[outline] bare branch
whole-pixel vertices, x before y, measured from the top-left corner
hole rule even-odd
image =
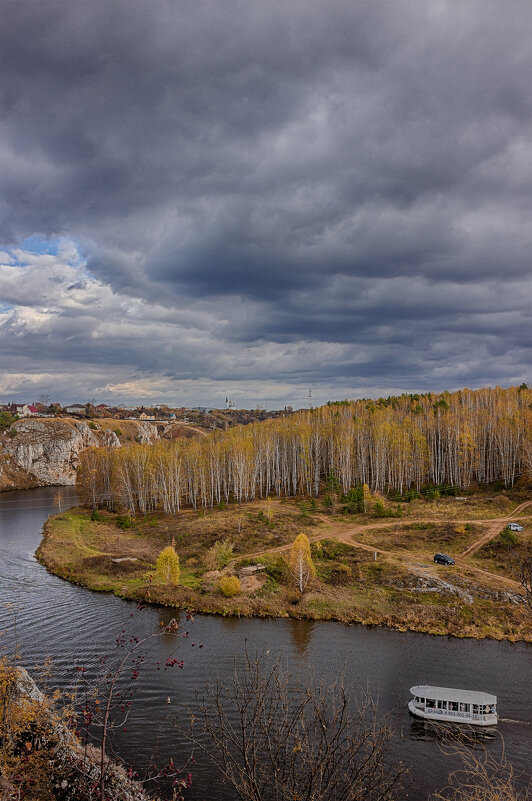
[[[402,765],[387,759],[392,733],[388,721],[378,721],[376,706],[370,698],[350,699],[341,680],[331,683],[295,680],[280,664],[280,659],[269,660],[267,654],[252,657],[246,652],[243,664],[235,665],[232,681],[228,686],[219,681],[197,694],[189,730],[176,721],[176,728],[214,762],[224,780],[230,784],[241,801],[331,801],[390,801],[398,797],[401,776],[406,772]]]

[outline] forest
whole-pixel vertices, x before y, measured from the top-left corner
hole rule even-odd
[[[155,509],[172,515],[184,507],[209,508],[221,503],[250,501],[269,496],[317,496],[331,478],[339,492],[347,493],[349,489],[367,484],[373,493],[392,494],[397,498],[432,487],[464,490],[473,485],[501,481],[510,488],[521,475],[532,472],[532,391],[524,384],[518,387],[404,395],[372,400],[340,401],[290,415],[206,435],[197,441],[181,440],[150,445],[133,444],[117,449],[87,449],[82,455],[77,481],[81,502],[87,506],[144,513]]]

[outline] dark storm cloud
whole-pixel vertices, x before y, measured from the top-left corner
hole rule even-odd
[[[2,175],[0,246],[9,248],[30,235],[71,238],[85,257],[79,286],[93,292],[114,322],[105,337],[84,301],[74,302],[61,282],[61,304],[31,315],[22,311],[41,302],[0,293],[0,299],[18,309],[3,327],[4,355],[13,352],[13,366],[26,354],[28,372],[37,369],[43,327],[50,326],[47,355],[52,373],[62,364],[124,365],[125,373],[179,379],[314,381],[332,389],[369,387],[422,388],[511,381],[523,376],[530,362],[530,235],[532,11],[528,0],[486,4],[485,0],[356,2],[143,2],[132,0],[83,4],[26,0],[22,3],[3,2],[0,35],[0,167]],[[140,312],[143,339],[136,339],[130,321]]]

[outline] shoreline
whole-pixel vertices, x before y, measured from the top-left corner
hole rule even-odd
[[[145,576],[153,570],[153,565],[132,555],[117,567],[109,555],[97,551],[97,542],[91,538],[106,535],[105,524],[89,522],[89,516],[80,509],[50,517],[45,524],[41,543],[35,553],[37,560],[52,574],[86,589],[109,593],[125,600],[161,607],[186,610],[194,613],[231,617],[296,619],[314,621],[331,621],[368,626],[382,626],[398,631],[410,631],[438,636],[452,636],[458,639],[489,639],[512,642],[532,642],[532,631],[524,613],[514,603],[476,598],[464,604],[458,598],[442,598],[438,593],[382,584],[382,578],[393,566],[368,560],[357,567],[371,578],[346,586],[332,586],[322,581],[315,581],[302,596],[297,597],[293,591],[265,575],[263,583],[253,592],[242,593],[232,598],[225,598],[213,584],[200,580],[184,567],[183,584],[173,587],[157,584]],[[79,525],[83,535],[76,531],[75,542],[69,541],[67,551],[63,549],[65,524]],[[115,534],[117,553],[136,553],[125,550],[126,534]],[[286,547],[282,545],[275,549],[277,558]],[[136,540],[131,547],[141,548],[137,534]],[[107,571],[115,570],[118,574],[110,575]]]

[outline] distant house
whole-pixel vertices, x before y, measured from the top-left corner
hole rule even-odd
[[[38,409],[33,405],[22,404],[18,404],[12,403],[9,408],[10,413],[19,417],[23,417],[34,416],[39,414]]]
[[[104,410],[109,408],[110,407],[106,404],[101,403],[103,404],[98,404],[96,408],[103,411]]]
[[[86,409],[85,405],[81,404],[72,404],[72,405],[65,407],[64,410],[65,413],[74,416],[86,416]]]
[[[155,421],[156,419],[157,418],[153,415],[148,415],[144,412],[142,412],[139,417],[140,420],[151,421]]]

